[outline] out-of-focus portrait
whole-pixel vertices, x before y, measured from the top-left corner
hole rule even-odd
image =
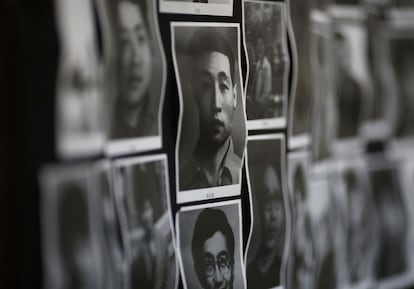
[[[112,81],[114,88],[108,100],[110,106],[109,113],[111,117],[109,125],[109,137],[108,154],[119,154],[127,152],[151,150],[161,147],[161,115],[165,84],[165,62],[160,40],[154,2],[146,0],[117,0],[106,2],[108,24],[108,35],[111,42],[108,64],[111,68],[107,81]]]
[[[274,127],[282,127],[286,125],[287,109],[288,78],[290,70],[290,66],[289,53],[287,47],[286,8],[283,3],[276,2],[254,1],[243,1],[244,17],[245,44],[247,52],[249,71],[246,93],[246,105],[248,124],[248,129],[256,129]]]
[[[251,137],[248,139],[247,152],[247,162],[249,174],[250,191],[250,195],[252,207],[252,229],[246,256],[246,275],[248,288],[265,289],[277,287],[281,285],[282,263],[284,257],[286,236],[287,212],[285,204],[285,198],[288,197],[286,189],[285,179],[282,175],[282,171],[284,167],[284,138],[280,135],[272,135],[265,138],[257,138]]]
[[[127,258],[127,285],[131,288],[149,288],[153,289],[170,288],[177,288],[178,266],[176,260],[173,231],[170,217],[168,192],[166,160],[163,156],[154,156],[143,160],[139,158],[130,160],[126,159],[117,162],[115,170],[116,184],[117,204],[121,219],[122,236]]]

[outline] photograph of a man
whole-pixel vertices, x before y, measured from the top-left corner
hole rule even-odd
[[[270,139],[258,140],[251,138],[248,141],[248,164],[250,187],[250,191],[253,209],[253,226],[247,251],[246,262],[247,269],[246,274],[248,288],[267,289],[279,286],[281,283],[280,277],[285,241],[285,226],[286,220],[285,216],[284,195],[282,180],[280,173],[282,167],[282,137]]]
[[[244,1],[245,36],[245,41],[249,62],[249,79],[247,85],[247,103],[246,105],[248,121],[254,120],[283,118],[285,121],[278,124],[274,122],[273,127],[283,126],[286,124],[287,106],[287,92],[289,68],[288,52],[286,42],[287,29],[285,25],[285,7],[283,3],[274,2],[272,3],[254,0],[255,1]],[[254,125],[249,124],[249,128],[254,129],[267,128],[266,123]]]
[[[118,171],[121,183],[118,187],[120,198],[119,204],[121,215],[124,219],[126,224],[122,229],[127,254],[128,272],[128,283],[131,288],[166,289],[176,288],[177,282],[177,266],[167,202],[166,183],[163,179],[165,174],[163,160],[140,161],[136,159],[135,163],[119,165]]]
[[[239,33],[238,26],[230,26],[226,27],[195,24],[191,26],[181,26],[173,24],[173,35],[175,42],[175,64],[178,71],[177,80],[183,102],[181,129],[178,141],[179,191],[191,190],[238,184],[240,183],[240,173],[246,134],[239,71],[237,67],[240,62],[238,53]]]
[[[241,247],[239,211],[238,204],[234,203],[226,206],[204,208],[194,211],[181,212],[179,219],[179,227],[181,254],[182,259],[184,287],[190,289],[214,289],[218,288],[222,289],[245,288],[241,263]]]
[[[116,90],[113,97],[110,127],[110,140],[125,140],[139,142],[140,138],[159,136],[160,132],[159,118],[164,88],[164,64],[154,11],[155,7],[153,1],[143,0],[117,0],[111,2],[108,6],[112,21],[114,56],[113,66]],[[140,151],[152,148],[150,143],[148,147],[138,146],[133,148]]]

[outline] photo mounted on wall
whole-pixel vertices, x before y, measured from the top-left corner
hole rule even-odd
[[[245,282],[244,267],[242,260],[242,245],[243,247],[241,204],[239,200],[230,201],[194,206],[184,207],[177,213],[176,222],[177,240],[180,257],[181,275],[185,289],[211,289],[215,288],[230,289],[235,288],[242,289],[246,288]]]
[[[180,101],[180,113],[176,152],[177,190],[177,202],[181,203],[229,196],[240,195],[240,189],[242,161],[246,143],[246,119],[244,107],[244,100],[241,87],[240,50],[240,33],[239,24],[223,23],[203,23],[171,22],[172,51]]]
[[[375,272],[376,262],[380,240],[378,237],[378,219],[369,182],[369,177],[366,165],[362,158],[349,158],[337,161],[331,177],[332,197],[332,207],[335,212],[332,217],[334,224],[334,240],[337,263],[337,288],[371,288],[375,287]]]
[[[93,0],[55,0],[56,18],[56,23],[60,50],[59,55],[56,83],[55,122],[55,132],[58,155],[63,158],[82,157],[100,154],[104,147],[105,135],[104,126],[102,126],[102,117],[103,102],[102,91],[100,87],[102,80],[102,66],[99,57],[93,5]]]
[[[110,161],[103,161],[105,160],[96,162],[92,166],[92,172],[94,180],[93,188],[94,206],[99,224],[98,228],[101,228],[100,233],[100,238],[102,241],[102,249],[107,253],[102,256],[105,258],[103,265],[105,269],[104,277],[105,283],[111,288],[125,288],[126,280],[125,276],[126,270],[126,260],[124,255],[119,215],[116,209],[115,195],[113,188],[112,167]]]
[[[109,69],[106,81],[111,82],[111,92],[108,97],[110,121],[109,125],[109,141],[106,148],[106,153],[111,156],[160,149],[162,145],[162,111],[166,79],[166,63],[159,32],[156,6],[156,2],[152,0],[105,0],[104,11],[107,20],[106,27],[107,46],[108,53],[107,62]]]
[[[122,238],[127,260],[127,288],[177,288],[178,282],[178,265],[175,252],[174,235],[172,224],[170,205],[167,159],[166,155],[155,155],[151,156],[120,159],[115,161],[114,169],[116,202],[121,221]]]
[[[295,149],[308,146],[310,143],[310,125],[310,110],[312,103],[311,87],[312,83],[311,80],[310,45],[310,17],[311,1],[305,1],[289,0],[287,3],[289,19],[288,24],[289,33],[292,50],[292,85],[289,97],[289,111],[288,140],[288,145],[290,149]]]
[[[41,171],[40,179],[41,191],[41,219],[43,263],[44,288],[51,289],[82,288],[104,288],[104,269],[103,264],[106,253],[103,249],[96,217],[92,187],[90,166],[86,164],[67,166],[50,166]]]
[[[331,155],[331,149],[335,134],[335,112],[333,95],[332,60],[332,29],[331,31],[332,22],[328,15],[315,10],[312,11],[311,18],[310,49],[312,73],[311,72],[312,87],[312,96],[313,102],[311,114],[311,143],[312,161],[320,163],[327,160]]]
[[[400,178],[401,173],[401,169],[397,161],[389,158],[376,159],[374,158],[369,160],[369,178],[379,223],[379,230],[377,237],[380,241],[378,255],[376,260],[375,275],[378,282],[384,288],[403,288],[406,286],[397,285],[407,277],[409,272],[409,262],[405,245],[409,239],[409,214],[407,210],[403,189]]]
[[[316,262],[315,232],[311,221],[310,214],[309,199],[310,199],[308,174],[309,170],[310,155],[308,151],[298,151],[293,153],[288,153],[288,181],[290,196],[292,223],[290,230],[289,249],[289,255],[284,272],[286,272],[286,288],[314,288],[317,269]]]
[[[288,88],[288,80],[290,69],[290,65],[289,54],[287,46],[286,9],[285,4],[281,2],[271,2],[252,0],[245,0],[243,3],[243,10],[245,45],[246,52],[248,59],[249,75],[246,86],[247,129],[265,129],[286,127],[287,112],[288,106],[287,100]]]
[[[289,219],[288,202],[289,204],[285,172],[285,138],[283,134],[252,136],[248,138],[246,164],[248,171],[248,181],[250,194],[251,214],[252,218],[250,234],[245,257],[247,288],[258,289],[278,288],[283,284],[282,275],[282,263],[287,257],[288,238],[286,224],[291,221]]]
[[[188,14],[201,15],[229,16],[233,16],[233,0],[159,0],[160,13]]]
[[[366,14],[360,7],[354,6],[333,6],[330,10],[333,20],[332,40],[333,62],[332,71],[334,88],[335,130],[335,141],[333,148],[335,155],[343,154],[349,151],[357,151],[360,145],[360,141],[359,137],[363,123],[367,121],[369,113],[373,106],[373,97],[371,75],[369,68],[368,51],[367,19]]]
[[[392,133],[400,147],[405,144],[405,147],[410,147],[414,141],[414,113],[414,98],[412,97],[414,77],[414,9],[401,8],[392,10],[391,19],[384,28],[383,32],[384,46],[387,52],[382,59],[382,63],[387,69],[387,73],[382,74],[382,83],[384,83],[387,91],[393,92],[392,97],[397,100],[396,118]]]

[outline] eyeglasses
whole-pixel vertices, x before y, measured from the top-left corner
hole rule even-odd
[[[206,275],[207,276],[212,276],[216,273],[215,272],[217,266],[219,270],[222,275],[227,274],[230,270],[230,261],[228,256],[224,255],[217,257],[217,260],[211,257],[205,257],[202,261],[203,268]]]

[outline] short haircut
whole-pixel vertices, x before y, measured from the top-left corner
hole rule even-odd
[[[227,220],[225,213],[221,210],[217,209],[206,208],[199,214],[194,227],[192,242],[191,246],[193,258],[196,264],[201,258],[203,245],[205,241],[213,236],[217,232],[221,232],[225,237],[229,252],[230,256],[231,264],[233,264],[234,260],[234,251],[235,241],[233,232],[231,227]]]
[[[234,80],[235,60],[234,54],[232,49],[229,44],[227,39],[223,36],[221,32],[214,28],[210,27],[200,27],[194,32],[189,45],[188,50],[188,54],[193,61],[203,54],[211,52],[218,52],[223,54],[228,57],[230,65],[230,71],[233,84],[234,85],[235,80]]]

